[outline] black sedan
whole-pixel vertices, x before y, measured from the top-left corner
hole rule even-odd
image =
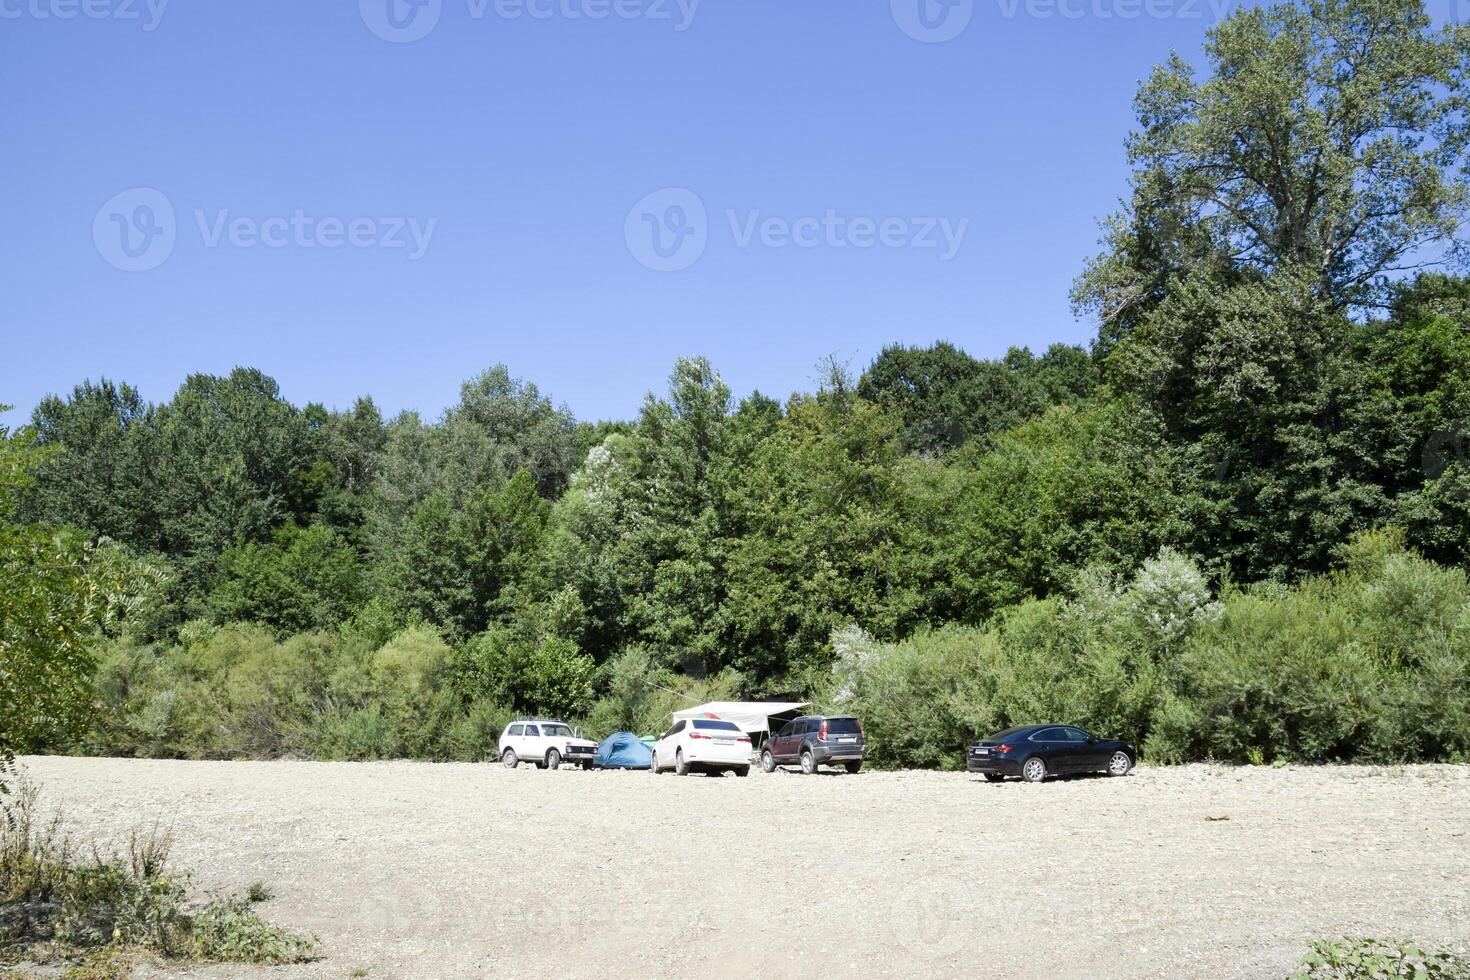
[[[1009,776],[1017,776],[1029,782],[1039,783],[1049,776],[1077,772],[1105,772],[1113,776],[1125,776],[1137,761],[1137,751],[1126,742],[1098,738],[1076,727],[1056,725],[1034,725],[1008,729],[970,744],[967,755],[967,767],[970,772],[982,773],[987,781],[998,782]]]

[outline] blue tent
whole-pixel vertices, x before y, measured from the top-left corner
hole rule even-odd
[[[648,769],[651,763],[652,751],[647,745],[631,732],[619,731],[605,738],[597,747],[595,758],[596,766],[606,768]]]

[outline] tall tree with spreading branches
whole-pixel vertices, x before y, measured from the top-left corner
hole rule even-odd
[[[1413,270],[1461,259],[1461,225],[1467,211],[1467,67],[1470,63],[1470,26],[1432,28],[1422,0],[1306,0],[1238,11],[1208,34],[1202,74],[1176,54],[1143,84],[1136,98],[1139,127],[1127,143],[1133,186],[1131,200],[1104,225],[1104,252],[1087,267],[1073,294],[1080,308],[1099,316],[1104,347],[1124,334],[1186,278],[1199,274],[1248,280],[1284,274],[1310,282],[1320,302],[1333,311],[1350,313],[1384,305],[1394,279]]]

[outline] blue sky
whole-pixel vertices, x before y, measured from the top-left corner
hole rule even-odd
[[[1123,141],[1138,80],[1174,46],[1193,58],[1221,0],[955,0],[952,9],[916,0],[446,0],[392,1],[330,0],[0,0],[0,211],[6,222],[0,241],[0,400],[28,410],[41,396],[102,375],[135,383],[152,400],[166,400],[187,373],[253,364],[276,377],[290,400],[342,406],[369,392],[389,414],[410,407],[437,416],[469,375],[501,361],[585,418],[628,417],[681,353],[707,353],[738,394],[811,388],[819,360],[835,352],[861,370],[885,343],[949,339],[978,356],[1091,338],[1093,325],[1072,318],[1067,288],[1096,243],[1098,222],[1127,188]]]

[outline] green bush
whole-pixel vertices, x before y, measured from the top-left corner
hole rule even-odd
[[[215,898],[196,908],[189,903],[189,875],[176,872],[169,866],[170,837],[157,828],[133,833],[126,856],[108,856],[91,847],[85,853],[63,830],[59,813],[47,822],[38,822],[35,789],[23,786],[6,822],[0,825],[0,906],[13,914],[0,921],[0,955],[43,945],[62,955],[101,949],[140,949],[176,959],[270,963],[299,962],[309,957],[316,940],[296,935],[265,923],[250,907],[250,898]]]
[[[1384,980],[1401,977],[1417,980],[1465,980],[1470,977],[1470,963],[1446,951],[1429,951],[1403,940],[1354,937],[1338,940],[1317,940],[1312,943],[1312,951],[1288,980]]]
[[[1343,551],[1341,570],[1288,587],[1266,584],[1227,592],[1216,601],[1195,563],[1166,549],[1124,581],[1096,569],[1077,576],[1072,595],[1022,603],[1004,610],[982,628],[944,628],[892,644],[876,643],[860,632],[840,631],[831,639],[838,656],[823,700],[862,717],[870,737],[870,757],[879,765],[958,767],[967,738],[1019,724],[1065,722],[1135,742],[1146,758],[1168,763],[1207,758],[1246,762],[1394,762],[1465,759],[1470,747],[1470,585],[1463,570],[1441,568],[1404,550],[1399,535],[1381,532],[1363,536]]]

